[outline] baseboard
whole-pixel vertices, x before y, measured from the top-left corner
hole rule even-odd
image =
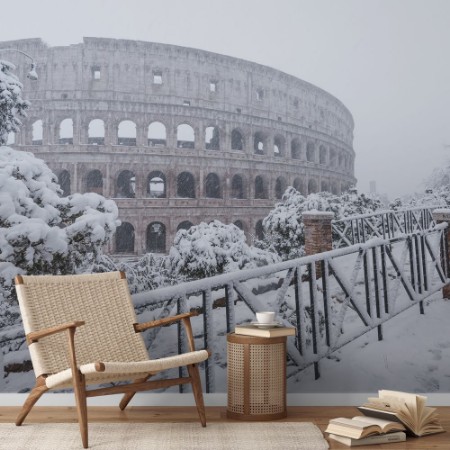
[[[365,402],[369,396],[376,396],[376,393],[305,393],[297,394],[291,393],[287,395],[287,402],[288,406],[356,406]],[[133,400],[130,406],[194,406],[194,401],[192,394],[160,393],[138,393]],[[74,406],[75,404],[73,393],[47,393],[38,401],[37,406]],[[28,394],[8,393],[0,393],[0,406],[22,406]],[[88,399],[88,406],[117,406],[121,398],[120,394],[111,396],[97,397]],[[450,406],[450,393],[424,393],[428,398],[427,404],[433,406]],[[227,395],[224,393],[206,394],[204,396],[206,406],[226,406],[227,402]]]

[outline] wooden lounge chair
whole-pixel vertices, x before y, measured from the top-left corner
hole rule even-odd
[[[21,425],[31,409],[43,393],[51,389],[74,388],[80,431],[84,448],[88,448],[88,434],[86,397],[123,393],[119,407],[124,410],[136,392],[182,384],[191,383],[196,404],[202,426],[206,426],[206,422],[201,383],[197,364],[207,359],[209,355],[207,350],[195,351],[193,335],[190,320],[197,313],[186,313],[141,324],[136,324],[136,317],[125,276],[120,272],[95,274],[62,276],[16,276],[16,288],[25,331],[37,383],[30,393],[16,421],[17,426]],[[150,328],[169,324],[180,320],[184,324],[190,352],[153,360],[149,358],[141,332]],[[147,381],[149,377],[161,371],[187,365],[188,377]],[[87,390],[85,385],[100,384],[118,381],[132,381],[128,384]]]

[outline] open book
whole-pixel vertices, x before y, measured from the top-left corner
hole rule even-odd
[[[358,408],[363,414],[371,417],[375,417],[387,420],[397,421],[403,423],[410,432],[417,436],[421,436],[445,431],[439,422],[438,416],[435,408],[425,406],[427,398],[421,395],[387,390],[379,390],[379,397],[369,398],[367,403]]]
[[[356,439],[364,438],[368,436],[377,435],[398,431],[402,431],[406,429],[402,424],[396,421],[394,422],[366,416],[356,416],[351,419],[345,418],[341,418],[331,419],[325,432]]]

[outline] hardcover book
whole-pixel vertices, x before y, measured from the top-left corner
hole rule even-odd
[[[295,335],[295,327],[283,327],[261,328],[257,325],[249,324],[244,324],[242,325],[237,325],[235,328],[235,334],[246,335],[250,336],[263,337],[268,337],[291,336]]]
[[[390,433],[371,436],[365,438],[357,439],[331,434],[329,435],[329,439],[334,440],[343,444],[351,447],[356,446],[361,446],[370,445],[391,443],[400,442],[406,441],[406,436],[405,432],[396,432]]]

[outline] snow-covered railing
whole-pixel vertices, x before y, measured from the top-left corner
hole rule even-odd
[[[431,228],[435,225],[432,215],[432,211],[440,206],[430,206],[393,210],[385,210],[370,214],[356,215],[343,219],[332,222],[333,239],[335,248],[339,248],[365,242],[369,239],[376,237],[386,239],[390,239],[405,234],[409,234]]]
[[[195,309],[201,314],[192,320],[197,343],[212,350],[212,356],[204,371],[207,392],[215,392],[215,369],[226,366],[226,334],[233,331],[234,325],[252,320],[257,310],[276,310],[280,322],[296,328],[296,339],[289,338],[287,347],[289,358],[288,375],[293,376],[302,370],[314,365],[315,378],[319,377],[319,361],[360,336],[375,328],[378,332],[378,339],[383,339],[382,324],[417,303],[420,314],[424,313],[424,300],[450,282],[446,252],[440,253],[440,248],[444,243],[446,223],[435,226],[432,230],[425,230],[391,239],[373,239],[365,243],[254,269],[230,273],[133,295],[136,311],[146,320]],[[149,337],[150,343],[161,330],[154,329]],[[178,328],[178,342],[182,345],[182,329]]]

